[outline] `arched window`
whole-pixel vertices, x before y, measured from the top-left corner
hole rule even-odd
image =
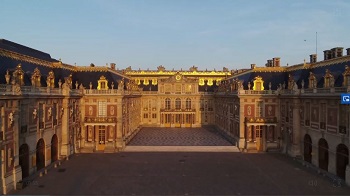
[[[188,98],[186,100],[186,109],[191,109],[191,100],[192,99]]]
[[[165,101],[165,109],[170,110],[171,108],[171,102],[170,98],[166,98]]]
[[[179,110],[180,108],[181,110],[181,99],[180,98],[176,98],[175,103],[175,109]]]

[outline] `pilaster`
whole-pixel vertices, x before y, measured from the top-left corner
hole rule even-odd
[[[125,145],[125,143],[123,139],[122,127],[123,121],[123,114],[122,97],[118,97],[117,102],[117,128],[116,147],[118,151],[124,149]]]
[[[301,156],[301,143],[300,145],[301,137],[301,131],[300,122],[301,124],[300,117],[300,111],[301,107],[300,103],[300,99],[296,98],[294,99],[293,100],[293,121],[292,140],[293,141],[292,144],[291,154],[293,157],[300,156]]]

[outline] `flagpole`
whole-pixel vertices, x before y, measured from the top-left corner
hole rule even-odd
[[[316,57],[317,55],[317,31],[316,33]]]

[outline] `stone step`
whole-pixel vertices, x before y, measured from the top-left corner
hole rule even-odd
[[[94,148],[90,147],[91,148],[88,148],[84,147],[86,148],[81,148],[80,151],[80,153],[93,153],[94,152]]]
[[[126,147],[123,152],[240,152],[238,148],[235,146],[126,146]]]

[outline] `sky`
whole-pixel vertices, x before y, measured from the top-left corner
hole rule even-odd
[[[266,60],[280,56],[282,65],[303,63],[304,59],[309,60],[309,55],[316,52],[316,31],[318,60],[323,60],[323,51],[336,47],[350,48],[350,27],[349,23],[350,15],[350,2],[346,0],[233,0],[80,0],[0,0],[0,38],[9,40],[50,54],[52,58],[59,59],[68,64],[82,66],[87,66],[93,63],[98,66],[104,66],[108,63],[116,63],[119,70],[130,66],[134,69],[149,69],[154,70],[161,64],[167,69],[187,69],[194,65],[201,70],[221,70],[224,66],[231,70],[246,68],[250,68],[250,64],[264,67]]]

